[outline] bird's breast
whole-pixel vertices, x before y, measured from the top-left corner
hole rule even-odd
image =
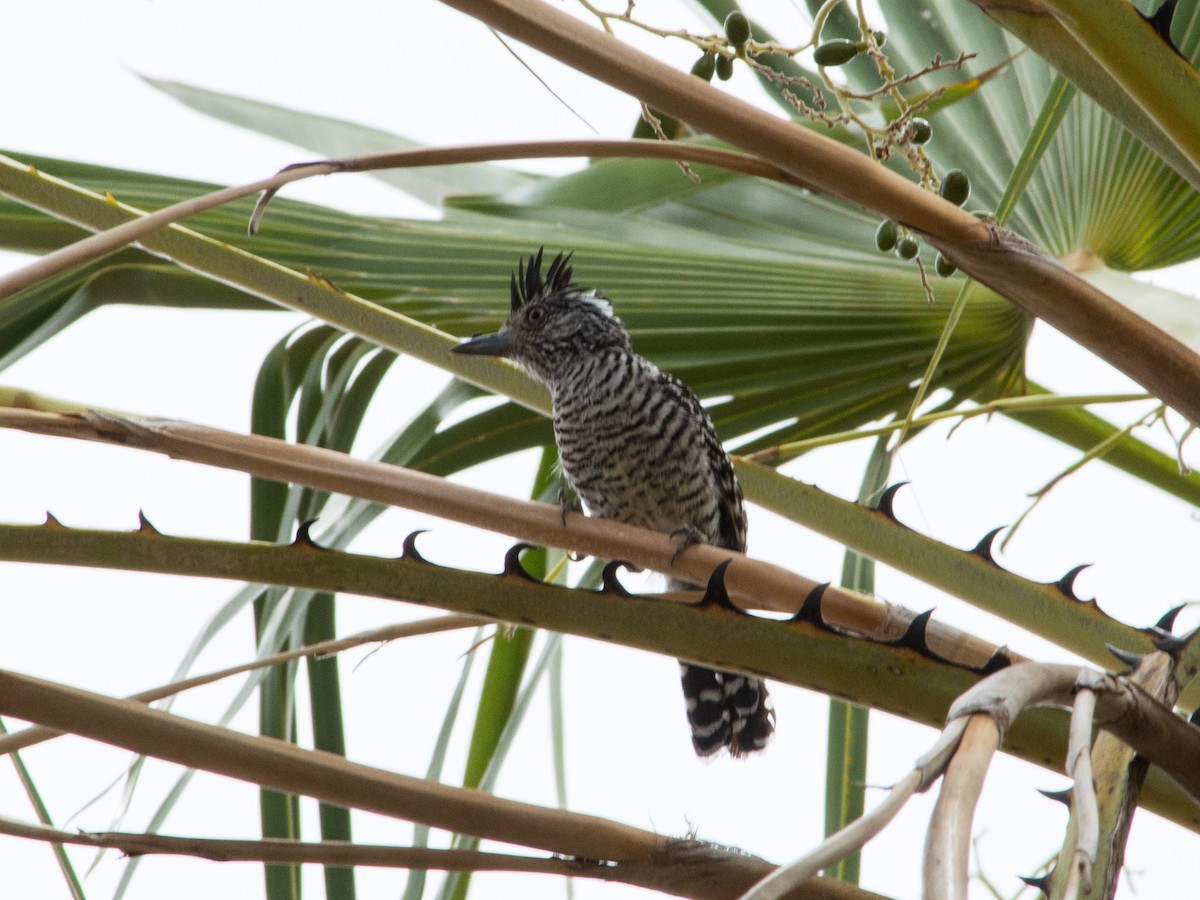
[[[574,390],[555,392],[554,428],[564,473],[592,514],[670,533],[688,524],[696,528],[711,541],[717,534],[717,490],[709,461],[704,457],[703,422],[697,419],[690,404],[680,402],[666,386],[634,376],[597,379],[577,385]]]

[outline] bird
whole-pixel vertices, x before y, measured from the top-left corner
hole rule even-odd
[[[544,248],[519,263],[510,280],[510,315],[497,333],[476,336],[452,348],[456,353],[510,358],[551,390],[553,428],[563,476],[591,515],[664,532],[678,538],[680,549],[698,541],[742,552],[746,547],[747,522],[741,487],[712,422],[696,395],[681,381],[634,352],[630,336],[605,293],[573,282],[572,254],[559,253],[542,276]],[[765,749],[775,729],[775,713],[764,681],[755,677],[715,670],[681,661],[681,679],[693,747],[698,756],[709,757],[727,749],[732,757],[742,756]],[[696,585],[677,579],[667,579],[670,590],[699,589]]]

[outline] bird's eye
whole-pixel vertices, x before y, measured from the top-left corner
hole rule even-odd
[[[543,307],[533,307],[529,309],[527,316],[528,320],[532,322],[538,322],[544,319],[546,312]]]

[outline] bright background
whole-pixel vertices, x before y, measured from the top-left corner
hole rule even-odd
[[[133,0],[98,4],[45,0],[9,9],[0,76],[9,87],[0,110],[0,148],[227,183],[247,182],[314,154],[201,117],[144,84],[139,73],[372,125],[429,144],[590,136],[593,132],[548,93],[486,29],[434,2],[211,2],[200,6]],[[747,761],[700,763],[691,755],[673,661],[572,637],[564,648],[569,806],[669,834],[689,832],[782,862],[821,839],[826,699],[778,685],[779,735],[767,754]],[[256,366],[271,346],[302,320],[294,313],[221,313],[110,307],[87,317],[4,373],[2,382],[81,402],[246,431]],[[236,587],[167,577],[0,563],[0,666],[120,696],[167,680],[197,631]],[[1197,522],[1192,508],[1095,462],[1061,484],[1024,525],[1001,561],[1031,579],[1052,580],[1080,562],[1096,562],[1078,581],[1079,592],[1131,624],[1151,624],[1165,609],[1194,597]],[[67,525],[131,529],[140,508],[165,533],[243,539],[248,526],[246,477],[117,448],[0,432],[0,521],[37,523],[49,509]],[[951,544],[970,547],[991,527],[1016,520],[1035,490],[1073,461],[1078,454],[999,417],[929,430],[900,454],[893,478],[911,481],[896,504],[903,522]],[[472,635],[459,632],[351,652],[342,658],[349,752],[353,759],[420,776]],[[990,776],[976,820],[977,864],[1005,897],[1053,853],[1066,821],[1065,809],[1033,792],[1067,785],[1064,777],[1001,758]],[[123,773],[128,753],[66,737],[24,754],[58,826],[98,831],[113,827],[120,789],[84,806]],[[356,549],[394,555],[407,531],[428,527],[421,548],[433,560],[497,571],[508,539],[393,510],[366,533]],[[143,862],[127,897],[255,896],[262,891],[260,867],[159,857]],[[254,837],[259,832],[256,789],[201,773],[168,821],[165,833]],[[1177,866],[1197,839],[1143,812],[1136,819],[1121,896],[1177,897]],[[918,798],[864,856],[864,886],[898,898],[919,896],[920,842],[933,796]],[[1063,393],[1137,390],[1123,377],[1039,323],[1029,351],[1029,376]],[[939,618],[1038,658],[1064,659],[1063,653],[901,575],[881,569],[878,594],[916,610],[937,606]],[[840,548],[752,508],[751,553],[824,581],[839,577]],[[637,113],[633,102],[529,51],[523,58],[602,136],[627,136]],[[501,796],[554,803],[544,687],[497,785]],[[429,399],[446,376],[407,359],[396,365],[355,450],[366,456]],[[345,176],[289,187],[285,195],[366,213],[420,215],[420,206],[366,176]],[[11,897],[67,897],[47,846],[0,836],[0,869]],[[883,786],[900,777],[935,736],[928,728],[874,714],[868,781]],[[856,493],[868,449],[866,443],[811,453],[785,468],[789,474],[850,498]],[[349,596],[338,603],[341,634],[429,614],[419,608]],[[533,455],[465,472],[463,482],[520,496],[529,490]],[[140,830],[179,770],[151,762],[121,828]],[[477,875],[474,897],[563,897],[561,881]],[[253,655],[252,625],[244,615],[203,656],[197,672],[241,662]],[[408,844],[412,828],[402,822],[355,814],[356,840]],[[234,690],[222,684],[182,698],[175,711],[212,722]],[[109,897],[127,862],[109,852],[84,881],[88,897]],[[0,761],[0,815],[33,819],[9,764]],[[359,870],[360,897],[399,897],[405,873]],[[706,29],[672,5],[648,3],[642,13],[662,23]],[[1193,264],[1155,279],[1194,295],[1200,270]],[[777,4],[767,22],[779,33],[801,33],[799,13]],[[620,886],[581,882],[577,897],[646,896]],[[461,773],[468,729],[457,735],[446,777]],[[643,40],[642,45],[686,68],[692,54]],[[1121,426],[1142,415],[1144,404],[1101,411]],[[307,868],[306,892],[321,897],[320,869]],[[315,804],[306,804],[306,837],[316,839]],[[233,726],[253,732],[257,713],[247,709]],[[496,272],[497,304],[505,302],[507,272]],[[17,268],[25,259],[0,252],[0,269]],[[739,73],[730,87],[753,97],[753,86]],[[538,163],[538,171],[564,171],[577,163]],[[91,851],[71,851],[82,873]],[[1143,437],[1170,448],[1162,429]],[[971,896],[993,896],[978,882]]]

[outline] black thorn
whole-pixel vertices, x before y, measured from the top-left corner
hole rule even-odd
[[[1070,599],[1081,601],[1083,600],[1075,593],[1075,582],[1081,572],[1090,567],[1091,563],[1076,566],[1070,570],[1056,582],[1053,583],[1062,594]]]
[[[617,559],[609,562],[602,568],[602,593],[607,593],[622,597],[633,597],[634,595],[629,592],[618,579],[618,571],[623,568],[632,569],[636,567],[629,561]]]
[[[420,563],[429,563],[416,548],[416,540],[418,536],[428,531],[428,529],[418,529],[406,536],[403,542],[402,547],[401,559],[414,561]]]
[[[897,524],[901,524],[895,514],[893,505],[895,497],[898,492],[902,487],[906,486],[909,482],[903,481],[894,484],[886,488],[880,498],[875,508],[879,512]]]
[[[1146,15],[1139,13],[1159,38],[1179,56],[1191,65],[1190,59],[1180,50],[1171,37],[1171,28],[1178,0],[1165,0],[1152,15]]]
[[[980,557],[990,564],[999,566],[992,552],[992,548],[996,538],[1007,526],[1001,526],[993,529],[983,536],[977,544],[970,552],[971,553]]]
[[[712,572],[706,586],[704,595],[699,602],[699,606],[713,605],[737,613],[746,612],[734,604],[729,596],[724,580],[725,572],[733,559],[725,559]]]
[[[978,669],[979,674],[985,676],[993,674],[998,671],[1012,665],[1012,660],[1006,647],[999,647],[982,667]]]
[[[1119,661],[1130,667],[1131,669],[1136,670],[1143,659],[1143,655],[1132,651],[1127,651],[1110,644],[1106,644],[1106,649]]]
[[[1181,636],[1177,636],[1167,633],[1161,633],[1151,637],[1152,642],[1159,651],[1169,654],[1173,658],[1177,659],[1179,655],[1188,645],[1191,641],[1192,635]]]
[[[292,546],[306,546],[313,549],[324,550],[328,549],[317,545],[311,535],[311,527],[318,521],[317,518],[312,518],[299,523],[295,540],[293,542]]]
[[[526,570],[520,562],[520,556],[525,550],[535,548],[533,544],[522,542],[514,545],[506,551],[502,575],[507,576],[514,575],[535,583],[542,583]]]
[[[46,517],[42,527],[60,528],[64,528],[60,520],[57,519],[51,512],[47,511],[45,515]]]
[[[1165,612],[1156,623],[1154,627],[1166,632],[1172,632],[1179,613],[1188,605],[1186,604],[1180,604]]]
[[[138,515],[139,527],[138,529],[139,533],[148,533],[161,536],[161,532],[151,523],[145,515],[143,510],[139,510]]]
[[[795,622],[805,622],[826,630],[831,630],[823,618],[822,611],[822,597],[831,584],[827,582],[815,586],[807,595],[801,607],[790,621]]]
[[[926,634],[928,624],[934,610],[930,609],[915,616],[909,624],[903,636],[895,641],[889,642],[889,645],[908,648],[925,655],[933,655],[928,645]]]
[[[1017,876],[1029,886],[1039,890],[1046,897],[1050,897],[1050,888],[1051,872],[1044,875],[1035,877],[1027,876]]]
[[[1063,789],[1055,791],[1038,789],[1038,793],[1042,794],[1046,798],[1062,804],[1069,808],[1072,801],[1073,791],[1073,787],[1068,787]]]

